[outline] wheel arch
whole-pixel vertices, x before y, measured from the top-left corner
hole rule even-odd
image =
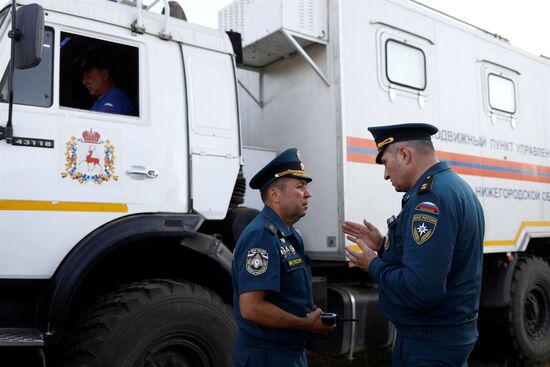
[[[497,308],[502,308],[507,306],[509,302],[512,280],[515,269],[518,259],[518,253],[508,254],[488,254],[484,256],[482,283],[480,303],[480,307]]]
[[[214,287],[226,301],[232,297],[227,294],[227,283],[231,284],[230,276],[227,272],[227,249],[225,249],[225,261],[208,253],[212,249],[204,245],[210,243],[202,236],[197,236],[197,232],[204,218],[196,214],[156,214],[141,214],[120,218],[97,229],[80,241],[66,257],[58,268],[52,279],[50,296],[42,314],[46,324],[48,344],[54,344],[59,341],[67,322],[85,305],[88,299],[123,282],[136,280],[144,277],[189,278],[196,278],[198,284]],[[199,276],[193,272],[202,266],[208,270],[208,276]],[[186,246],[196,244],[195,237],[202,238],[202,246]],[[219,241],[215,243],[223,250],[224,245]],[[187,238],[187,244],[181,241]]]
[[[480,306],[492,308],[501,308],[506,307],[509,303],[513,276],[519,256],[529,255],[539,257],[550,263],[550,238],[531,238],[528,244],[523,252],[488,254],[484,255],[482,286]]]

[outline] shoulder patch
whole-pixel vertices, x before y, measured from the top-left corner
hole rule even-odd
[[[268,254],[265,249],[257,248],[253,248],[248,251],[247,255],[246,266],[246,270],[251,274],[255,276],[261,275],[267,271],[268,267]]]
[[[420,211],[421,211],[437,215],[439,214],[439,210],[437,206],[434,203],[425,201],[419,204],[415,207],[415,210]]]
[[[266,228],[275,234],[279,233],[278,232],[278,230],[276,226],[271,223],[267,220],[265,220],[265,228]]]
[[[432,215],[426,214],[414,214],[412,220],[411,231],[412,229],[412,236],[417,245],[422,245],[432,236],[436,229],[437,222],[437,218]]]
[[[417,194],[422,194],[428,192],[430,192],[433,185],[433,183],[435,179],[435,175],[430,175],[426,177],[424,181],[419,187]]]

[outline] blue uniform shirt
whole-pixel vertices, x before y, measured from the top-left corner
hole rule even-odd
[[[239,297],[241,293],[259,290],[268,291],[266,300],[280,308],[296,316],[303,317],[314,309],[311,284],[311,274],[307,259],[305,255],[302,238],[292,226],[289,230],[272,208],[265,206],[259,215],[245,228],[238,241],[234,251],[232,270],[234,293],[234,312],[239,330],[238,340],[244,340],[253,346],[261,346],[283,350],[303,351],[308,333],[295,330],[268,328],[263,327],[242,318],[239,306]]]
[[[369,266],[369,274],[379,285],[380,304],[386,318],[395,323],[397,328],[406,327],[445,327],[467,325],[476,320],[479,304],[482,269],[482,245],[484,233],[484,218],[481,206],[471,187],[452,171],[445,162],[439,162],[431,167],[404,196],[402,202],[402,209],[398,216],[388,219],[388,233],[386,241],[379,253],[380,257],[374,259]],[[470,338],[474,335],[462,335],[466,338]]]
[[[126,115],[134,115],[133,105],[128,95],[123,91],[117,88],[112,88],[102,97],[98,99],[94,103],[91,108],[92,111],[103,112]]]

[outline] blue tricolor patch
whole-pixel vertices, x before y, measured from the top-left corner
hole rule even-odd
[[[439,210],[437,206],[434,203],[430,202],[423,202],[419,204],[418,204],[415,209],[416,210],[427,212],[433,214],[439,214]]]

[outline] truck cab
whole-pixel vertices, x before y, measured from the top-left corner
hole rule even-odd
[[[234,52],[228,34],[168,16],[174,5],[164,1],[166,15],[154,13],[143,3],[85,0],[47,1],[20,1],[17,12],[38,4],[43,14],[43,42],[40,64],[10,73],[12,6],[4,1],[0,15],[0,114],[6,118],[13,107],[12,128],[3,127],[4,136],[0,143],[0,277],[4,296],[0,304],[0,337],[2,346],[33,346],[46,351],[46,359],[59,366],[85,362],[91,353],[96,366],[124,366],[149,360],[161,363],[172,356],[180,363],[226,366],[236,329],[228,304],[231,298],[230,273],[231,253],[219,237],[212,236],[242,197],[239,181],[241,155]],[[131,102],[131,112],[117,113],[115,101],[105,102],[101,112],[92,107],[99,97],[86,74],[92,68],[108,80]],[[132,331],[124,331],[136,316],[141,320]],[[118,354],[127,361],[108,357],[113,350],[126,350]],[[10,101],[10,81],[13,89],[13,105]],[[104,330],[117,330],[107,338]],[[98,350],[97,338],[104,340]],[[25,23],[15,25],[25,31]],[[21,337],[14,343],[13,333]]]

